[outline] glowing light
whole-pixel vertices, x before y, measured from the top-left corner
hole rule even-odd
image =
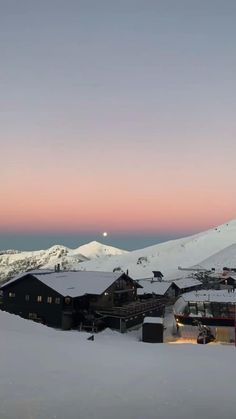
[[[106,232],[104,232],[102,233],[103,237],[107,237],[108,235],[108,233]]]

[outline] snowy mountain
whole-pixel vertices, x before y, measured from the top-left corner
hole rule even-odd
[[[200,267],[207,269],[215,268],[216,271],[221,271],[225,267],[232,268],[236,268],[236,244],[233,244],[211,256],[200,263],[199,266]]]
[[[74,249],[70,249],[64,246],[54,246],[46,250],[31,252],[18,252],[13,251],[0,255],[0,279],[3,280],[25,270],[41,268],[54,268],[55,264],[60,263],[63,269],[78,269],[108,271],[118,270],[123,271],[129,271],[130,276],[137,279],[152,277],[152,270],[158,270],[162,271],[164,275],[164,279],[174,279],[183,277],[184,273],[178,270],[178,266],[185,267],[191,267],[197,265],[209,268],[213,267],[236,266],[236,256],[236,219],[220,226],[192,236],[170,241],[130,252],[101,244],[97,242],[92,242]]]
[[[78,269],[81,262],[87,261],[94,258],[98,259],[102,257],[103,259],[115,255],[119,255],[127,253],[125,250],[123,250],[109,246],[93,241],[76,249],[71,249],[61,245],[56,245],[46,250],[32,251],[17,251],[13,250],[1,252],[0,257],[0,281],[7,279],[19,273],[33,269],[46,268],[54,268],[55,265],[59,263],[63,269]]]
[[[115,256],[109,259],[100,259],[81,263],[81,268],[85,269],[111,271],[114,269],[126,271],[128,269],[130,276],[137,279],[140,278],[151,277],[153,269],[162,271],[164,275],[164,279],[175,279],[184,275],[178,268],[179,266],[184,267],[190,267],[197,264],[201,264],[202,261],[220,252],[232,245],[236,245],[236,219],[220,226],[192,236],[170,241],[138,250],[119,256]],[[232,265],[229,260],[231,255],[225,250],[225,260],[222,253],[220,257],[222,265]],[[217,264],[217,254],[213,262]],[[228,255],[226,259],[226,252]]]

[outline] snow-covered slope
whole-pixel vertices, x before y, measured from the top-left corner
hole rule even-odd
[[[73,250],[63,246],[54,246],[46,251],[28,252],[24,252],[0,255],[0,280],[26,270],[38,268],[53,268],[56,263],[60,263],[64,269],[78,269],[111,271],[115,270],[129,271],[130,276],[137,279],[139,278],[152,277],[152,270],[161,270],[164,274],[164,279],[175,279],[183,276],[183,272],[178,271],[178,266],[185,267],[191,267],[198,264],[202,264],[207,258],[214,257],[206,262],[210,267],[220,264],[232,266],[236,257],[233,250],[233,246],[229,251],[229,246],[236,245],[236,219],[220,226],[195,235],[167,242],[130,252],[103,245],[96,242],[92,242],[86,245],[81,246]]]
[[[218,252],[201,262],[200,261],[199,267],[204,267],[202,268],[209,269],[214,268],[218,271],[223,271],[221,270],[225,267],[232,268],[236,268],[236,244],[233,244]]]
[[[94,241],[90,242],[90,243],[83,245],[72,251],[71,250],[71,254],[81,254],[84,256],[89,259],[98,258],[102,257],[103,256],[109,256],[120,255],[128,253],[128,251],[123,250],[110,246],[104,245],[98,242]]]
[[[172,279],[184,276],[182,272],[178,271],[178,266],[189,267],[200,263],[200,262],[231,245],[236,243],[236,219],[223,225],[195,235],[163,243],[132,252],[119,256],[115,256],[109,259],[100,259],[81,263],[81,268],[93,270],[98,270],[111,271],[114,269],[120,269],[124,271],[128,270],[131,277],[137,278],[150,277],[153,270],[159,270],[163,272],[166,279]]]
[[[73,331],[69,332],[57,331],[0,311],[0,332],[1,338],[0,361],[0,419],[24,419],[28,418],[43,419],[112,419],[174,419],[201,419],[230,419],[235,417],[235,348],[231,346],[151,344],[140,342],[130,334],[123,335],[109,331],[95,335],[95,341],[88,341],[85,333]]]
[[[126,251],[109,246],[93,241],[91,243],[81,246],[76,249],[70,249],[61,245],[56,245],[46,250],[42,250],[29,252],[11,251],[2,252],[0,255],[0,281],[11,277],[19,273],[32,269],[36,269],[44,267],[47,268],[53,268],[57,263],[61,264],[62,268],[71,269],[78,268],[79,264],[84,261],[95,258],[97,259],[104,256],[108,257],[112,255],[119,255],[127,253]]]

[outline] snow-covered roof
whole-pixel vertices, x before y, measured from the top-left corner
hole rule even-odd
[[[116,281],[123,274],[119,273],[108,272],[86,271],[66,272],[60,271],[62,272],[55,272],[43,274],[32,274],[32,272],[28,272],[40,281],[49,287],[53,289],[63,296],[67,296],[74,297],[82,296],[86,294],[91,294],[100,295]],[[9,281],[2,286],[2,288],[19,279],[29,273],[25,273],[25,274],[21,276]]]
[[[222,275],[221,277],[222,279],[226,279],[231,278],[236,281],[236,273],[233,273],[229,272],[228,275]]]
[[[151,294],[153,293],[157,295],[164,295],[170,287],[173,284],[170,282],[164,282],[145,280],[139,280],[138,283],[144,288],[138,288],[137,292],[139,296],[140,295],[147,294]]]
[[[236,292],[228,292],[228,290],[200,290],[198,291],[192,291],[188,293],[182,294],[183,295],[179,298],[183,298],[186,302],[221,302],[236,303]]]
[[[159,324],[163,324],[163,318],[159,317],[145,317],[143,321],[143,324],[148,323]]]
[[[37,275],[41,275],[50,274],[55,272],[54,270],[46,269],[38,269],[34,270],[31,270],[24,272],[18,274],[11,279],[6,282],[2,284],[1,283],[1,288],[2,288],[8,285],[25,276],[30,274],[31,275],[35,276],[37,273]]]
[[[172,281],[179,289],[183,289],[193,287],[202,285],[201,281],[200,281],[196,279],[187,277],[187,278],[178,279],[173,281]]]

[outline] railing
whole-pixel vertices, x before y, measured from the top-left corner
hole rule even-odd
[[[103,308],[97,308],[97,312],[108,315],[123,317],[127,317],[136,314],[140,314],[149,311],[153,309],[163,309],[166,303],[162,300],[151,299],[153,300],[149,301],[151,300],[144,302],[135,302],[119,307],[114,307],[105,309]]]

